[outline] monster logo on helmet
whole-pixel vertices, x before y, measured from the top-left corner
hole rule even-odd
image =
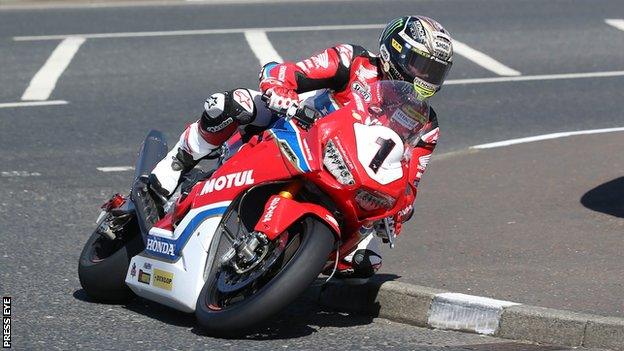
[[[380,53],[382,64],[382,69],[387,78],[413,82],[416,91],[419,99],[426,99],[434,95],[441,87],[452,65],[453,50],[452,45],[452,40],[449,34],[439,23],[432,19],[424,16],[407,16],[391,20],[380,36]]]

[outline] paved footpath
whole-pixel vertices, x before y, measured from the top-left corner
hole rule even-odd
[[[397,275],[401,281],[459,292],[549,307],[624,318],[623,281],[621,254],[624,250],[624,165],[624,132],[564,138],[435,158],[422,182],[413,222],[408,225],[406,237],[401,237],[394,252],[386,248],[383,272]]]

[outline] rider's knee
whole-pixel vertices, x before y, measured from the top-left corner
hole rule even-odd
[[[251,94],[248,89],[238,88],[232,90],[213,94],[208,98],[204,104],[204,110],[200,122],[201,131],[212,133],[217,133],[229,128],[233,125],[244,125],[253,122],[256,114],[256,108]]]

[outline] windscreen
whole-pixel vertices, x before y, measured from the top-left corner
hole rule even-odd
[[[407,146],[416,146],[424,127],[429,121],[429,105],[424,101],[419,100],[412,84],[403,81],[395,80],[390,81],[381,81],[374,83],[371,87],[372,97],[368,105],[369,118],[368,124],[379,124],[387,127],[396,132]]]

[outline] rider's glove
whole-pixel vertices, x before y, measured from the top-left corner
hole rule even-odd
[[[264,94],[268,96],[267,107],[272,110],[279,112],[284,112],[288,110],[288,108],[294,105],[298,105],[299,101],[299,97],[297,93],[293,90],[280,86],[276,86],[268,89]]]

